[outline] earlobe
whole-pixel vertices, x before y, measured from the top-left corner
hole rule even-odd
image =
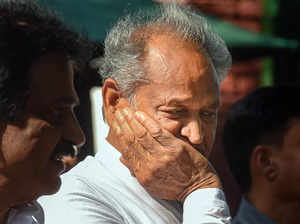
[[[258,145],[253,152],[253,157],[252,157],[255,168],[258,169],[259,173],[265,177],[268,181],[272,182],[277,179],[278,173],[278,167],[274,159],[273,158],[274,155],[273,150],[271,146]]]

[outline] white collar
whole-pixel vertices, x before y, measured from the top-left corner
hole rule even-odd
[[[113,146],[106,140],[105,140],[101,142],[103,144],[100,148],[100,150],[96,153],[95,158],[100,161],[101,161],[102,164],[121,178],[126,180],[130,179],[134,179],[134,182],[138,182],[137,181],[131,174],[129,170],[120,160],[121,156],[121,153]]]

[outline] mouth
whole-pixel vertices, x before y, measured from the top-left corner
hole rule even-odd
[[[78,151],[77,152],[77,147],[71,142],[63,140],[64,141],[60,141],[56,146],[50,157],[51,160],[54,161],[60,161],[62,162],[64,157],[69,156],[73,157],[77,155]]]

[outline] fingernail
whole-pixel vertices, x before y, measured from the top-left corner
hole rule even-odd
[[[119,134],[120,134],[121,131],[119,125],[115,122],[113,122],[113,128],[114,128],[116,133]]]
[[[115,113],[120,122],[123,122],[124,121],[124,117],[123,116],[119,110],[118,109]]]
[[[129,118],[132,118],[132,114],[130,110],[127,108],[123,108],[123,111],[125,115]]]
[[[137,117],[138,118],[143,121],[144,121],[145,117],[144,117],[143,113],[142,113],[138,111],[136,112],[135,113],[135,114]]]

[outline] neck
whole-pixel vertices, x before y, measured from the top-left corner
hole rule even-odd
[[[300,212],[299,214],[300,206],[300,202],[294,198],[295,199],[289,201],[285,199],[279,198],[275,195],[271,195],[270,190],[263,193],[250,192],[248,196],[249,201],[263,214],[265,215],[278,224],[298,223],[300,219]]]

